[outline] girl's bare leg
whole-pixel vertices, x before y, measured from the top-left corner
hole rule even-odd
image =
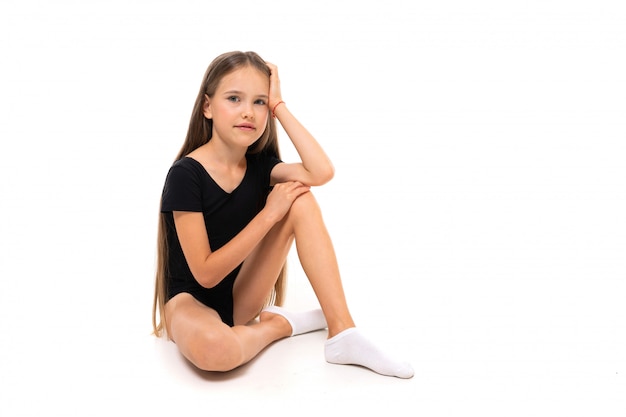
[[[234,293],[235,315],[235,323],[246,323],[255,317],[273,286],[295,238],[298,255],[304,271],[307,276],[318,299],[327,321],[329,337],[334,336],[344,330],[355,326],[347,305],[334,249],[322,217],[320,208],[311,192],[302,195],[296,199],[286,217],[273,228],[258,247],[245,262],[235,283]]]
[[[260,307],[271,290],[294,237],[300,261],[324,312],[328,326],[328,339],[325,345],[325,357],[328,362],[338,364],[351,364],[364,366],[380,374],[405,378],[413,377],[413,368],[407,363],[395,360],[381,351],[357,330],[348,308],[341,280],[338,264],[332,243],[324,223],[319,206],[311,193],[305,193],[295,200],[286,218],[274,228],[255,252],[244,264],[237,281],[235,291],[235,307],[237,311],[237,302],[249,303],[248,308],[240,305],[238,312],[245,312],[238,320],[250,319]]]
[[[291,328],[281,316],[268,313],[262,313],[259,322],[247,326],[242,325],[230,327],[222,322],[217,312],[205,306],[186,293],[181,293],[171,299],[166,305],[167,330],[169,336],[176,344],[181,353],[191,362],[200,369],[210,371],[226,371],[231,370],[251,360],[266,347],[273,342],[291,334]]]
[[[322,217],[321,211],[316,201],[311,193],[307,193],[296,200],[301,215],[294,216],[294,226],[297,252],[301,263],[324,312],[328,324],[329,338],[347,329],[355,326],[348,307],[340,275],[338,263],[332,242]]]

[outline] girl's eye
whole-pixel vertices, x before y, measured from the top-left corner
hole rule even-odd
[[[232,102],[237,102],[239,101],[239,97],[235,96],[231,96],[226,99]]]
[[[255,104],[263,105],[267,105],[266,104],[265,100],[261,99],[259,99],[255,101]]]

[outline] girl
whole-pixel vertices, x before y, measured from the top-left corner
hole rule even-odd
[[[211,371],[229,371],[247,362],[271,343],[282,338],[328,328],[328,339],[325,344],[325,358],[329,363],[361,365],[383,375],[409,378],[413,376],[411,365],[389,358],[358,332],[348,309],[333,247],[310,187],[324,184],[333,177],[334,169],[328,157],[318,143],[293,115],[282,100],[277,68],[252,52],[231,52],[219,56],[208,67],[194,107],[186,139],[167,176],[162,194],[153,320],[154,334],[160,337],[164,334],[174,341],[182,354],[198,368]],[[284,264],[294,239],[300,261],[322,309],[304,312],[289,312],[280,307],[284,294]],[[283,163],[280,159],[274,118],[278,119],[301,158],[301,163]]]

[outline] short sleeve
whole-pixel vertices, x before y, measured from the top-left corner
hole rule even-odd
[[[275,156],[263,153],[259,156],[262,160],[261,164],[264,168],[265,172],[264,170],[263,178],[267,180],[268,184],[269,184],[271,172],[276,165],[283,162],[283,161]]]
[[[190,166],[186,166],[182,160],[175,163],[170,169],[167,175],[162,195],[161,208],[161,212],[183,211],[202,212],[202,188],[200,174]]]

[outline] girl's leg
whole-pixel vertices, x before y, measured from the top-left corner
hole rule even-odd
[[[340,332],[355,325],[348,308],[340,276],[338,265],[333,246],[322,217],[320,209],[312,193],[308,192],[297,198],[285,218],[273,228],[244,263],[235,283],[234,292],[234,315],[235,323],[244,324],[253,319],[262,307],[263,303],[271,291],[295,238],[298,255],[303,268],[319,301],[328,325],[329,337],[335,336]]]
[[[246,326],[238,326],[230,327],[222,322],[217,312],[207,307],[199,302],[189,294],[181,293],[170,300],[165,307],[168,335],[176,344],[181,353],[191,362],[200,369],[210,371],[226,371],[231,370],[249,361],[270,344],[275,341],[290,335],[292,330],[289,324],[279,315],[268,313],[262,313],[259,322]]]
[[[291,212],[293,220],[297,253],[300,261],[324,312],[328,323],[329,339],[347,329],[355,326],[348,307],[341,279],[338,263],[332,242],[324,222],[320,208],[312,193],[307,193],[296,200]]]
[[[307,193],[296,200],[297,205],[294,220],[295,240],[300,260],[324,311],[328,323],[329,337],[325,345],[325,357],[328,362],[338,364],[350,364],[364,366],[380,374],[405,378],[413,377],[414,371],[409,364],[393,359],[381,351],[357,330],[348,309],[342,285],[336,256],[328,233],[322,218],[321,211],[311,193]]]
[[[245,324],[250,322],[258,315],[274,286],[292,245],[294,237],[286,218],[274,226],[244,262],[235,282],[233,290],[233,303],[234,307],[233,316],[234,324]]]
[[[312,193],[308,192],[296,199],[287,215],[266,237],[263,242],[245,263],[236,282],[235,293],[235,309],[246,313],[240,316],[238,320],[250,320],[261,306],[274,284],[294,237],[299,258],[305,272],[319,301],[327,321],[329,338],[325,346],[325,357],[329,363],[361,365],[381,374],[406,378],[413,377],[413,369],[409,364],[392,359],[381,351],[357,330],[348,308],[342,284],[337,261],[333,246],[322,217],[321,211]],[[237,305],[238,302],[250,303],[248,306]]]

